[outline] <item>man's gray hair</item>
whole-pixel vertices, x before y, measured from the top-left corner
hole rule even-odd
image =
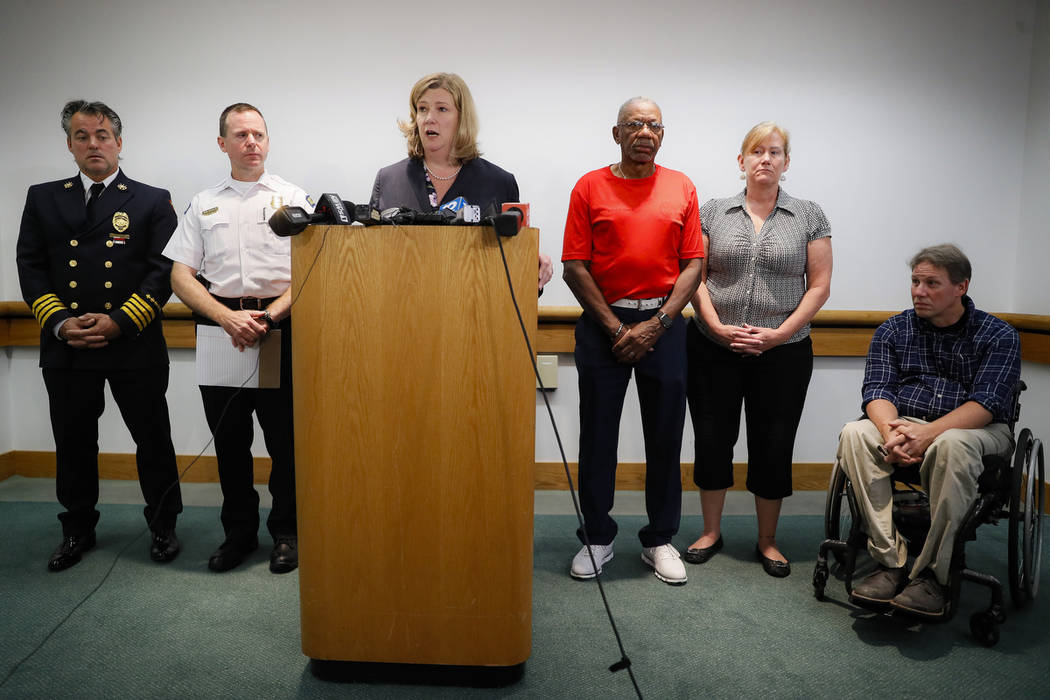
[[[953,285],[971,279],[972,271],[970,262],[965,254],[956,246],[952,244],[941,244],[924,248],[911,258],[909,265],[912,270],[920,263],[925,262],[931,265],[945,269]]]
[[[78,113],[108,119],[112,125],[114,138],[120,138],[122,131],[122,123],[117,113],[104,103],[99,101],[89,102],[82,100],[73,100],[65,104],[61,114],[61,125],[68,138],[71,138],[71,121],[73,116]]]
[[[662,113],[658,104],[650,98],[642,96],[635,96],[625,101],[619,108],[617,116],[617,124],[621,123],[626,112],[635,104],[650,104],[657,108],[656,109]]]

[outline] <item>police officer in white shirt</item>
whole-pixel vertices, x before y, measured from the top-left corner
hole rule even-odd
[[[173,261],[171,280],[174,293],[194,311],[198,324],[219,325],[238,349],[251,348],[273,330],[281,330],[281,375],[278,389],[243,389],[215,386],[200,386],[207,422],[213,434],[223,498],[221,517],[226,539],[207,563],[212,571],[227,571],[241,564],[258,546],[259,498],[254,486],[251,446],[254,435],[253,410],[258,418],[272,463],[269,485],[273,505],[266,524],[274,540],[269,569],[276,574],[290,572],[298,566],[295,494],[290,340],[291,270],[290,239],[277,237],[266,223],[273,211],[283,205],[300,206],[312,211],[312,202],[303,190],[264,170],[269,146],[266,124],[260,110],[244,102],[228,106],[220,116],[218,146],[229,158],[232,173],[222,182],[195,195],[163,254]]]

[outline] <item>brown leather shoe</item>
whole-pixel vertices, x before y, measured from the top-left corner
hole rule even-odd
[[[93,530],[85,534],[65,536],[59,546],[53,552],[48,562],[48,569],[53,572],[62,571],[76,564],[81,560],[82,554],[95,546],[96,542],[95,532]]]
[[[891,602],[893,608],[914,616],[937,619],[944,616],[947,600],[946,589],[936,579],[933,573],[925,569],[921,574],[910,582]]]
[[[866,577],[852,589],[850,596],[854,603],[888,605],[907,583],[907,573],[903,567],[891,568],[880,565],[878,570]]]

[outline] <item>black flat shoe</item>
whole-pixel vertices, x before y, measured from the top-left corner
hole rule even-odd
[[[256,536],[248,540],[233,541],[227,540],[213,553],[208,562],[208,568],[213,571],[218,572],[228,571],[240,565],[258,546],[258,540]]]
[[[53,572],[62,571],[76,564],[81,560],[82,554],[95,546],[96,542],[95,532],[93,530],[86,534],[65,536],[59,546],[53,552],[48,562],[48,569]]]
[[[687,562],[693,564],[702,564],[706,562],[722,549],[724,545],[721,534],[716,542],[711,546],[702,548],[688,548],[682,558]]]
[[[768,575],[779,578],[787,577],[791,572],[789,563],[771,559],[764,556],[761,551],[757,543],[755,552],[758,559],[762,564],[764,570]]]
[[[180,543],[175,534],[174,527],[157,532],[153,532],[150,549],[150,558],[154,561],[160,563],[166,563],[175,559],[180,551]]]

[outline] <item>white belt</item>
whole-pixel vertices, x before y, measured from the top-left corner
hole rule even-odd
[[[667,296],[647,299],[630,299],[624,298],[611,303],[611,306],[615,307],[642,310],[659,309],[667,298]]]

